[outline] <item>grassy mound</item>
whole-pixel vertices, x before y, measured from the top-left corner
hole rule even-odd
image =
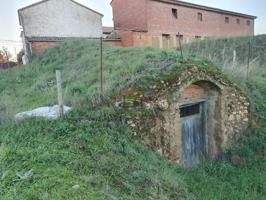
[[[256,114],[258,119],[257,128],[247,132],[243,137],[241,146],[228,150],[226,159],[204,163],[200,166],[186,170],[174,165],[162,157],[146,148],[134,135],[134,131],[122,121],[120,113],[110,106],[106,105],[93,109],[91,105],[97,103],[99,84],[99,42],[83,40],[77,40],[67,42],[40,55],[35,57],[29,65],[0,72],[0,116],[2,123],[0,127],[0,195],[2,200],[25,199],[55,200],[66,199],[158,199],[162,200],[167,199],[222,199],[265,199],[266,192],[265,156],[266,108],[265,103],[266,71],[263,63],[257,65],[250,76],[248,81],[243,80],[238,83],[250,96],[253,101],[253,110]],[[104,59],[105,91],[108,96],[113,97],[122,90],[134,86],[149,89],[150,83],[159,80],[162,75],[166,75],[194,64],[198,66],[207,67],[220,74],[220,70],[204,59],[182,60],[179,53],[174,50],[160,50],[147,47],[131,48],[123,48],[104,46]],[[40,119],[31,119],[16,123],[10,120],[15,113],[40,106],[56,104],[56,93],[54,73],[56,68],[62,69],[63,77],[64,98],[67,105],[75,106],[75,110],[66,117],[55,121]],[[211,45],[206,45],[203,40],[202,43],[192,44],[185,51],[187,58],[192,56],[203,57],[204,49],[219,41],[208,41]],[[203,45],[201,54],[193,45]],[[231,79],[240,80],[230,73]],[[236,44],[231,41],[232,48]],[[214,63],[219,61],[211,58]],[[237,38],[241,41],[246,39]]]
[[[41,55],[35,56],[31,64],[14,69],[1,71],[0,76],[0,120],[11,119],[15,113],[47,105],[53,105],[57,103],[56,93],[55,70],[62,69],[63,92],[64,100],[67,105],[77,107],[87,104],[92,104],[97,103],[99,92],[99,84],[100,52],[99,41],[83,40],[71,40],[45,52]],[[185,61],[181,58],[179,53],[175,50],[168,49],[162,50],[149,47],[138,47],[128,48],[104,46],[104,89],[107,96],[113,97],[123,90],[133,87],[138,87],[144,90],[149,90],[152,83],[160,80],[163,75],[176,73],[186,67],[194,65],[201,67],[206,67],[220,74],[219,69],[206,60],[188,59]]]
[[[88,40],[72,40],[64,43],[57,47],[47,51],[43,54],[34,58],[31,64],[11,70],[1,71],[0,76],[0,112],[2,119],[11,118],[16,112],[34,108],[44,105],[52,105],[56,103],[56,94],[55,69],[60,68],[62,71],[62,75],[64,94],[64,100],[67,105],[78,107],[86,102],[93,102],[97,99],[99,91],[99,68],[100,64],[99,49],[99,42]],[[162,71],[169,70],[169,66],[179,60],[179,56],[174,50],[165,50],[163,51],[151,48],[115,48],[108,46],[104,46],[104,64],[105,92],[110,96],[114,95],[120,91],[141,80],[145,81],[144,77],[147,76],[157,78]]]

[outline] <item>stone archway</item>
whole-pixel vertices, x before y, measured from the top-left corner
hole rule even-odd
[[[167,96],[164,96],[167,106],[163,107],[161,106],[162,111],[160,113],[160,123],[157,122],[155,127],[151,129],[151,132],[156,134],[161,127],[161,136],[168,145],[168,150],[163,150],[163,154],[167,153],[171,160],[173,160],[186,166],[194,165],[207,158],[213,158],[220,154],[222,151],[224,139],[224,125],[223,127],[224,119],[224,88],[218,84],[207,79],[196,79],[186,82],[177,89],[169,92]],[[185,133],[183,132],[187,130],[193,130]],[[159,104],[163,104],[161,100]]]
[[[175,104],[177,103],[179,107],[179,111],[176,111],[177,119],[176,123],[180,124],[181,146],[181,163],[186,166],[197,164],[202,160],[206,159],[204,158],[214,157],[223,151],[221,147],[222,143],[222,127],[221,125],[223,120],[222,107],[222,89],[218,86],[212,82],[204,80],[200,80],[192,83],[188,86],[186,86],[177,92],[177,96],[178,101],[171,102]]]
[[[142,96],[142,99],[148,99],[149,108],[152,108],[152,114],[145,115],[142,109],[140,116],[136,116],[130,119],[130,123],[132,123],[136,129],[136,134],[138,134],[145,144],[167,157],[174,162],[189,166],[196,164],[206,158],[215,158],[227,148],[235,144],[241,134],[241,132],[247,128],[249,124],[249,102],[247,98],[236,85],[227,79],[220,73],[216,71],[209,71],[208,69],[193,66],[183,70],[174,76],[171,80],[161,81],[161,85],[155,87],[148,92],[149,96]],[[183,117],[189,117],[191,114],[194,118],[195,122],[201,131],[197,131],[189,133],[196,137],[198,132],[202,134],[200,138],[198,144],[202,147],[191,150],[196,152],[201,151],[205,154],[195,162],[184,162],[184,143],[189,141],[182,142]],[[198,125],[202,122],[202,126]]]

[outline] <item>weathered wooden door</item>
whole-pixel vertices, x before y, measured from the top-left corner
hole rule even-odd
[[[189,167],[197,164],[201,162],[200,161],[204,159],[206,155],[206,149],[207,141],[206,143],[205,124],[205,109],[204,103],[199,103],[195,104],[189,104],[185,105],[180,108],[180,114],[182,125],[182,164],[187,167]]]

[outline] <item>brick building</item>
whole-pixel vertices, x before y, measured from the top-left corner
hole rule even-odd
[[[161,47],[169,48],[178,46],[179,38],[185,43],[198,39],[209,37],[220,37],[235,36],[254,35],[254,22],[256,18],[255,16],[203,6],[176,0],[112,0],[111,4],[113,11],[114,29],[121,39],[122,46],[150,45],[163,48]]]
[[[72,0],[43,0],[41,1],[18,10],[19,21],[21,26],[23,30],[21,36],[23,43],[23,47],[27,58],[33,53],[39,52],[46,48],[51,47],[62,41],[67,38],[87,38],[102,37],[102,19],[103,15],[91,9]]]

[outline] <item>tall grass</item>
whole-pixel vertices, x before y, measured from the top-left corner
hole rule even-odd
[[[65,118],[57,121],[50,121],[38,119],[27,120],[12,126],[6,125],[0,129],[0,194],[1,200],[78,200],[126,199],[130,200],[155,199],[194,199],[193,195],[188,192],[184,185],[181,175],[177,173],[180,169],[174,166],[164,158],[149,150],[134,137],[131,129],[120,121],[116,111],[112,108],[105,106],[98,110],[89,112],[84,108],[77,110],[73,112]],[[31,170],[33,174],[24,179],[20,178],[18,174],[24,174]]]
[[[264,112],[266,104],[266,99],[265,95],[266,87],[266,35],[261,35],[253,37],[238,37],[218,39],[208,39],[190,44],[188,45],[184,45],[184,51],[185,57],[189,57],[193,56],[204,59],[209,59],[224,71],[232,81],[238,84],[249,96],[252,101],[252,108],[254,112],[258,114],[266,121],[266,114],[262,112]]]
[[[69,106],[79,107],[81,105],[93,103],[97,99],[99,91],[99,77],[100,55],[99,41],[85,40],[72,40],[66,42],[59,46],[44,52],[42,55],[35,56],[30,64],[25,66],[21,66],[17,68],[4,71],[0,71],[0,119],[12,119],[15,113],[26,110],[32,109],[36,107],[52,105],[56,104],[56,94],[55,69],[62,69],[63,93],[65,103]],[[128,88],[136,83],[145,87],[150,87],[145,83],[147,79],[157,79],[161,73],[170,69],[172,64],[181,59],[175,50],[162,50],[146,47],[126,48],[105,46],[104,48],[104,86],[105,94],[109,96],[113,96],[123,89]]]
[[[240,82],[247,78],[247,72],[251,76],[262,68],[266,65],[266,50],[265,35],[262,35],[254,37],[238,37],[219,39],[207,39],[184,46],[185,55],[189,56],[193,55],[206,58],[212,61],[225,70],[229,74]],[[250,66],[249,71],[248,70],[248,65]]]
[[[183,169],[171,163],[161,156],[145,147],[134,135],[134,131],[126,124],[121,121],[121,114],[111,107],[104,105],[95,110],[88,107],[97,100],[99,86],[99,45],[98,41],[79,40],[69,41],[55,48],[46,51],[41,55],[35,56],[29,65],[0,72],[0,117],[3,123],[0,127],[0,200],[55,200],[102,199],[153,200],[157,199],[164,200],[186,199],[223,200],[264,200],[266,195],[265,152],[266,136],[266,87],[265,48],[259,48],[253,51],[251,61],[258,57],[253,63],[249,79],[245,80],[247,38],[229,38],[218,40],[207,40],[185,46],[184,51],[186,58],[198,61],[210,59],[219,66],[236,82],[246,91],[252,102],[252,110],[258,118],[256,127],[243,134],[242,142],[239,146],[227,150],[222,160],[206,162],[199,166],[191,169]],[[122,90],[136,84],[147,89],[151,86],[150,80],[159,80],[160,76],[184,65],[179,53],[174,50],[162,50],[146,47],[124,48],[104,46],[104,64],[105,90],[106,94],[113,97]],[[17,112],[40,106],[56,104],[55,71],[59,67],[63,73],[63,86],[65,103],[77,108],[66,117],[55,121],[40,119],[30,119],[17,123],[9,122]],[[254,39],[259,46],[266,42],[266,36],[259,36]],[[232,56],[235,49],[237,57],[237,64],[232,67]],[[222,50],[225,45],[227,50]]]

